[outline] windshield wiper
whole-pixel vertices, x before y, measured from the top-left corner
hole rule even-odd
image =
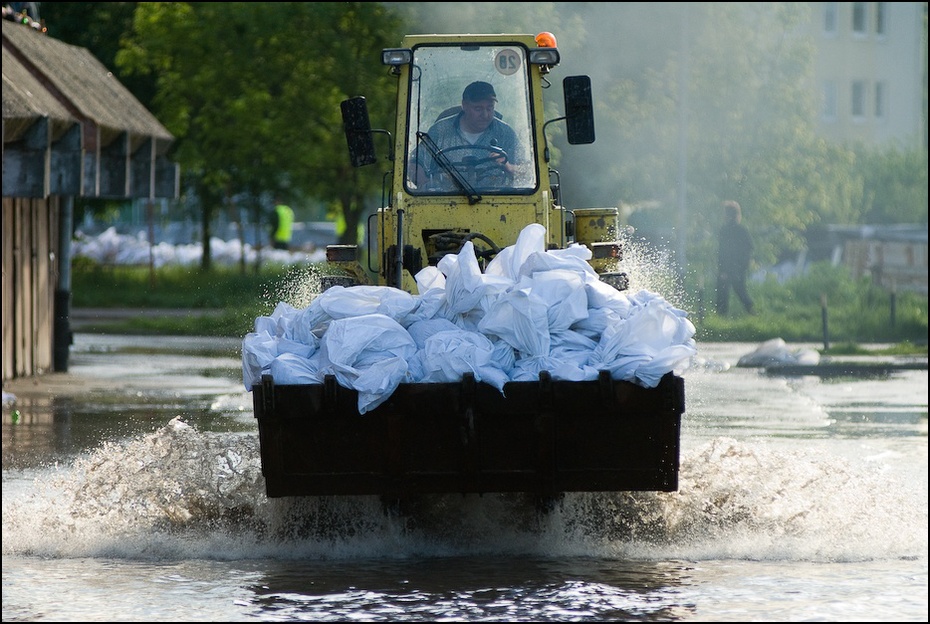
[[[482,198],[477,192],[475,188],[468,182],[459,170],[455,167],[430,136],[425,132],[418,131],[416,135],[419,141],[425,145],[430,154],[443,170],[447,172],[464,191],[468,197],[469,204],[472,205],[482,200]]]

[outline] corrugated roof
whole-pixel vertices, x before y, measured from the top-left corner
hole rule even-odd
[[[2,24],[3,48],[3,117],[5,124],[18,125],[16,121],[28,119],[31,112],[35,117],[46,116],[59,120],[63,108],[68,117],[82,117],[114,132],[128,132],[136,137],[155,138],[159,143],[173,141],[173,135],[119,81],[108,69],[85,48],[67,44],[37,32],[32,28],[7,20],[0,20]],[[36,85],[44,88],[48,93],[42,95]]]
[[[72,125],[78,121],[21,63],[4,45],[2,52],[2,114],[4,125],[4,143],[19,140],[30,126],[44,116],[52,120],[55,127]]]

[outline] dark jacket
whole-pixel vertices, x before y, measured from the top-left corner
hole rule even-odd
[[[520,152],[520,145],[516,134],[512,127],[500,119],[495,118],[474,145],[481,146],[493,146],[501,148],[508,156],[508,162],[517,165],[526,161],[525,155]],[[436,143],[443,150],[456,146],[466,146],[471,144],[464,136],[461,129],[462,112],[439,120],[429,129],[428,134]],[[426,148],[418,146],[415,153],[416,162],[430,175],[440,172],[439,168]]]
[[[718,272],[732,275],[743,274],[748,270],[750,262],[753,243],[747,227],[740,222],[730,221],[721,228],[719,233]]]

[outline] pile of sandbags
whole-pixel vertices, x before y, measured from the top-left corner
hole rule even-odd
[[[582,244],[559,250],[545,250],[545,229],[536,223],[523,229],[515,245],[502,249],[482,273],[472,243],[467,241],[458,255],[447,255],[435,266],[425,268],[416,274],[418,296],[395,288],[375,286],[331,287],[302,310],[280,301],[271,315],[256,318],[253,331],[245,336],[242,349],[243,381],[248,390],[266,374],[272,374],[276,384],[321,384],[325,375],[333,374],[340,385],[358,390],[361,414],[380,406],[400,383],[458,382],[466,371],[503,392],[506,382],[536,380],[540,371],[549,371],[554,380],[596,380],[599,370],[608,370],[614,379],[631,381],[645,387],[655,387],[666,372],[683,373],[695,355],[694,328],[684,311],[675,308],[659,295],[645,290],[628,295],[601,281],[588,262],[592,252]]]

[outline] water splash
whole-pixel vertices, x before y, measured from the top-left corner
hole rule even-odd
[[[648,560],[740,558],[782,560],[846,561],[919,556],[927,550],[927,502],[912,496],[909,489],[840,459],[768,448],[764,445],[719,438],[683,457],[677,493],[636,492],[568,494],[547,514],[539,514],[533,500],[522,495],[446,496],[424,497],[399,513],[388,513],[377,496],[268,499],[265,495],[256,434],[202,433],[176,419],[153,434],[116,444],[107,444],[67,467],[42,475],[32,483],[5,481],[3,503],[3,553],[49,557],[202,558],[206,559],[273,558],[325,559],[493,554],[566,555]]]
[[[285,277],[268,292],[264,293],[264,298],[272,308],[279,302],[283,301],[298,309],[306,308],[322,292],[321,279],[324,274],[318,265],[309,265],[290,269]]]
[[[623,230],[619,236],[622,252],[622,256],[613,270],[626,273],[629,281],[628,292],[637,292],[644,289],[660,294],[668,301],[680,309],[688,309],[685,303],[685,294],[674,258],[669,250],[658,248],[629,230]]]
[[[568,515],[568,525],[579,524],[589,536],[597,532],[596,526],[622,556],[629,558],[675,557],[691,559],[744,558],[778,560],[850,561],[917,556],[927,551],[927,502],[918,500],[904,484],[895,484],[872,467],[857,467],[842,458],[817,456],[802,450],[794,451],[726,438],[716,438],[683,458],[677,493],[625,493],[578,497]]]

